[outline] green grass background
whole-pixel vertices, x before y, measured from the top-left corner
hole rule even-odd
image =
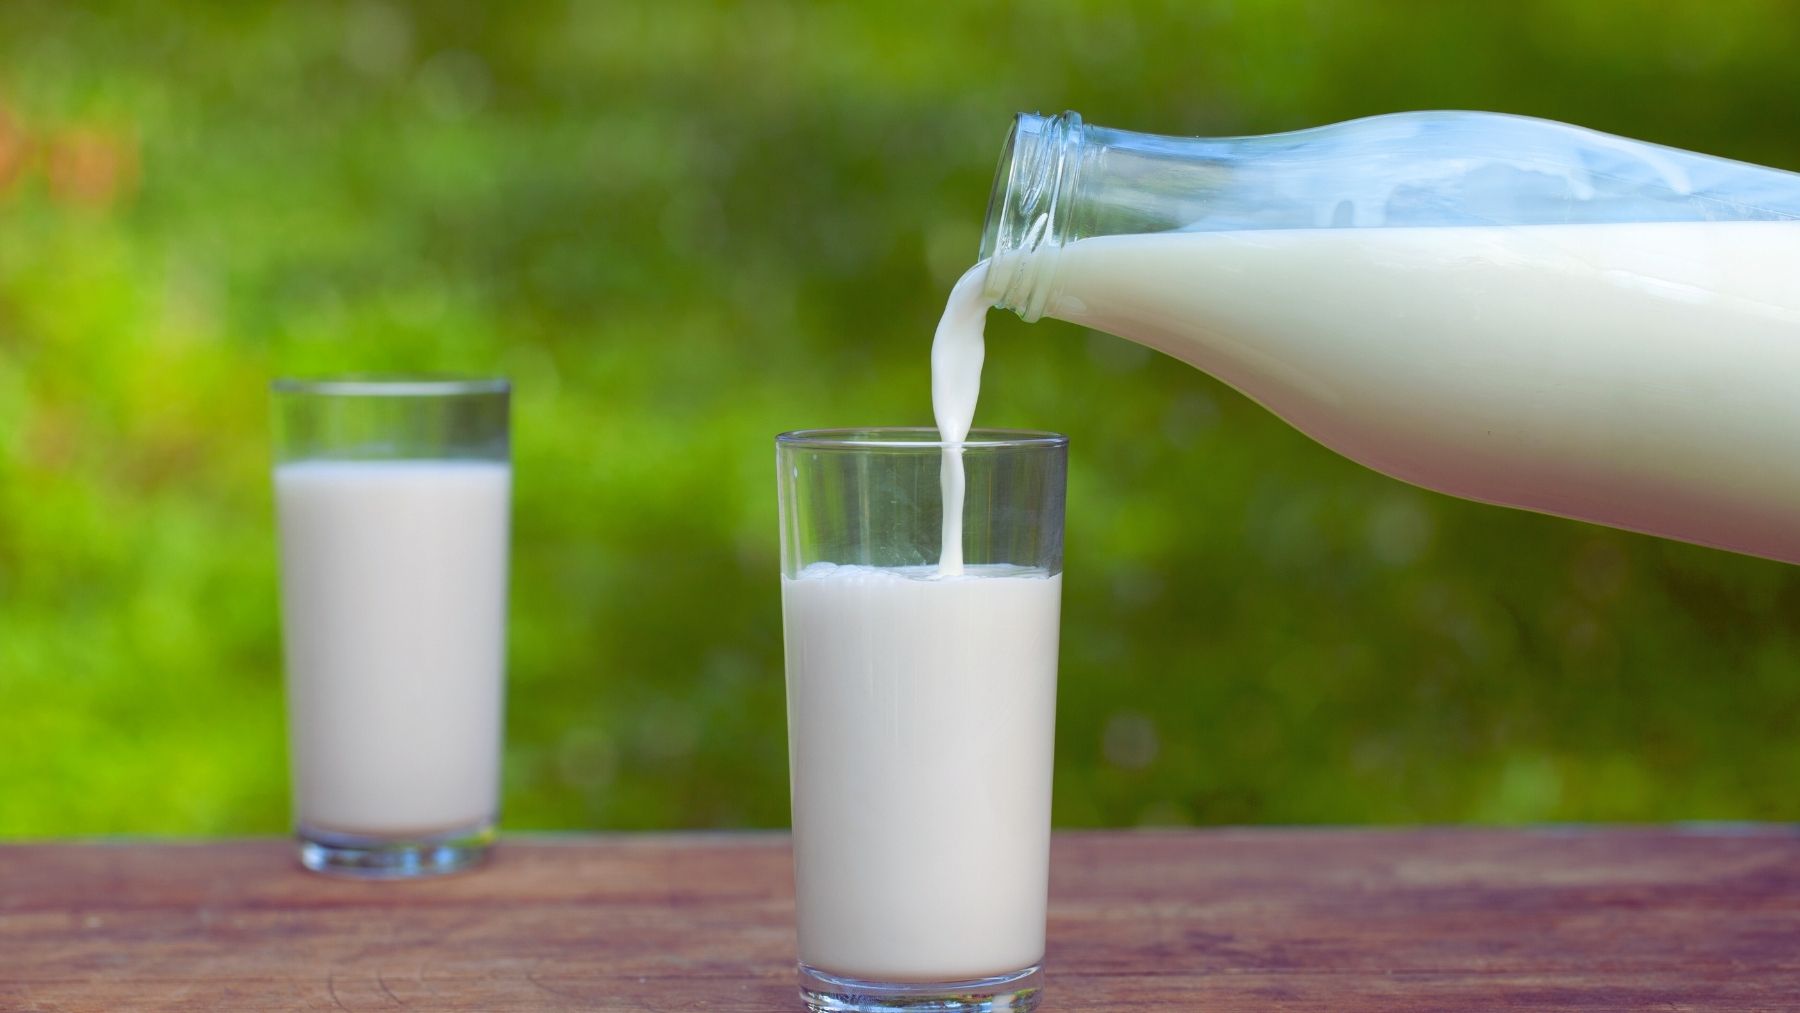
[[[949,284],[972,259],[993,164],[1011,112],[1075,108],[1097,124],[1175,134],[1259,134],[1405,108],[1483,108],[1537,115],[1788,168],[1800,168],[1800,8],[1777,2],[1046,2],[1014,5],[598,3],[76,4],[13,1],[0,7],[0,835],[280,832],[287,820],[265,387],[274,374],[371,369],[494,371],[514,377],[517,476],[505,810],[513,828],[782,826],[787,810],[771,436],[788,427],[929,422],[927,341]],[[1115,338],[994,315],[981,422],[1068,431],[1073,441],[1055,815],[1059,824],[1744,819],[1800,817],[1800,579],[1791,567],[1439,498],[1338,460],[1208,377]]]

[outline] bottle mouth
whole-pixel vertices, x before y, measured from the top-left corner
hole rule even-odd
[[[1083,135],[1080,114],[1069,111],[1055,117],[1025,112],[1015,115],[997,165],[986,211],[979,254],[988,264],[983,293],[996,305],[1013,311],[1029,322],[1042,315],[1048,295],[1056,253],[1067,234],[1066,214],[1075,183]]]
[[[1019,113],[1014,116],[1008,131],[996,166],[984,217],[984,221],[978,254],[981,260],[991,259],[1000,249],[1002,222],[1005,217],[1008,199],[1013,194],[1017,173],[1016,153],[1022,125],[1026,120],[1041,121],[1042,117],[1035,114]]]

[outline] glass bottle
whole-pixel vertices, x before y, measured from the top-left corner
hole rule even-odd
[[[1477,112],[1414,112],[1254,138],[1174,138],[1088,126],[1075,114],[1017,117],[998,167],[982,241],[987,298],[1031,321],[1046,315],[1119,335],[1180,358],[1228,383],[1328,447],[1381,472],[1436,491],[1800,563],[1800,332],[1800,175],[1529,118]]]

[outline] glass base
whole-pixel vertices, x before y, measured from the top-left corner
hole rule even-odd
[[[413,879],[453,873],[470,869],[485,860],[496,838],[494,822],[488,820],[476,826],[417,837],[383,837],[332,832],[301,826],[296,830],[301,865],[314,872],[366,879]]]
[[[1042,994],[1043,976],[1040,964],[1005,975],[958,981],[930,983],[886,983],[866,981],[827,973],[800,963],[800,994],[811,1013],[882,1013],[886,1011],[980,1013],[991,1011],[1019,1011],[1029,1013],[1037,1008]]]

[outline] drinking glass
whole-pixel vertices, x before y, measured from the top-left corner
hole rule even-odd
[[[279,534],[282,616],[295,827],[302,865],[311,870],[375,878],[408,878],[455,871],[482,861],[494,838],[498,806],[510,500],[509,385],[506,380],[423,377],[349,377],[313,380],[281,379],[272,384],[276,428],[274,482]]]
[[[939,573],[943,531],[941,468],[947,446],[930,428],[791,431],[777,438],[791,788],[801,993],[813,1011],[1035,1009],[1042,987],[1067,440],[1051,433],[977,430],[960,446],[966,475],[961,574]]]

